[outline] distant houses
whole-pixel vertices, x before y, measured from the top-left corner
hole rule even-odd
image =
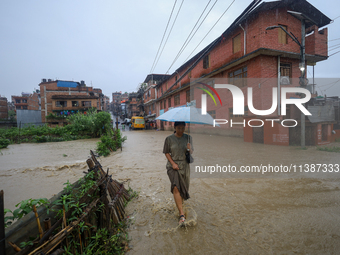
[[[44,125],[42,124],[57,125],[64,125],[66,122],[66,117],[72,114],[80,112],[85,113],[90,109],[94,108],[98,111],[110,111],[110,100],[108,96],[105,96],[100,88],[87,87],[84,81],[77,82],[60,80],[43,79],[39,85],[41,90],[36,90],[32,93],[22,92],[20,96],[13,95],[10,105],[7,104],[7,98],[0,98],[0,119],[8,119],[8,108],[11,107],[16,111],[16,116],[18,125],[23,124]]]

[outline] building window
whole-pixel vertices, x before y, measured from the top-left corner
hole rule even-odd
[[[81,104],[82,102],[82,107],[91,107],[91,101],[82,101]]]
[[[21,109],[21,106],[16,106],[16,109]]]
[[[190,90],[187,90],[186,93],[186,102],[190,102],[191,101],[190,98]]]
[[[17,105],[19,103],[21,103],[21,100],[16,100]]]
[[[279,44],[285,44],[289,43],[287,41],[287,35],[281,28],[279,29],[278,30],[278,40]],[[287,26],[283,25],[279,25],[282,26],[287,32]]]
[[[247,67],[244,67],[229,73],[229,83],[237,86],[242,87],[247,85]]]
[[[27,101],[28,100],[24,99],[23,98],[22,103],[27,103]]]
[[[72,107],[78,107],[79,106],[79,102],[77,101],[72,101]]]
[[[153,112],[155,109],[155,104],[153,102],[152,107]]]
[[[27,106],[22,106],[24,107],[22,108],[27,110]]]
[[[235,53],[241,51],[241,34],[238,34],[238,35],[234,37],[232,42],[233,44],[233,53]]]
[[[171,98],[172,97],[168,98],[168,106],[170,109],[171,105]]]
[[[291,64],[289,63],[280,63],[280,73],[281,79],[280,77],[280,82],[282,85],[286,85],[291,84],[291,79],[292,75],[291,68]]]
[[[163,108],[163,103],[161,101],[160,104],[160,108],[161,110],[165,108]]]
[[[243,117],[246,116],[248,116],[248,106],[245,106],[244,109],[244,115],[234,115],[233,112],[233,108],[229,108],[229,118],[232,118],[233,122],[238,122],[238,121],[242,122],[243,121]]]
[[[204,57],[203,60],[203,68],[206,69],[210,67],[210,55],[208,55]]]
[[[56,107],[67,107],[67,101],[56,101]]]
[[[214,110],[210,111],[207,111],[208,114],[211,115],[212,118],[215,119],[216,119],[216,111]]]
[[[178,94],[174,96],[174,105],[176,106],[180,104],[180,94]]]
[[[164,100],[164,109],[166,109],[166,100]]]

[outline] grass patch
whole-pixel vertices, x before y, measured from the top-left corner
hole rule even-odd
[[[58,126],[53,128],[46,125],[42,126],[32,126],[21,128],[14,127],[7,129],[0,129],[0,148],[6,148],[9,144],[22,143],[34,143],[55,142],[76,140],[80,139],[95,138],[101,137],[102,135],[107,133],[107,130],[112,129],[111,118],[110,114],[106,112],[97,112],[96,109],[92,109],[85,114],[79,113],[71,115],[66,118],[68,125],[61,127]]]
[[[340,153],[340,147],[334,146],[332,147],[317,147],[317,150],[321,151],[332,152]]]

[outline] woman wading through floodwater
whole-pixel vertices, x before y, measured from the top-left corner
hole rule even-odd
[[[192,144],[192,139],[188,134],[184,134],[185,128],[185,122],[175,122],[174,126],[175,130],[174,134],[167,137],[164,144],[163,152],[168,160],[166,167],[167,171],[171,184],[171,192],[173,193],[175,202],[177,207],[179,211],[180,217],[179,223],[181,224],[185,222],[185,216],[183,210],[183,200],[187,200],[189,197],[188,193],[190,181],[190,169],[189,164],[186,160],[186,156],[185,154],[188,150],[192,155],[193,151],[193,146],[189,142],[190,140]]]

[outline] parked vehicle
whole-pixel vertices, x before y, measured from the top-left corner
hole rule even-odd
[[[133,130],[136,129],[144,129],[145,127],[145,121],[143,117],[139,117],[133,116],[131,119],[131,127]]]
[[[131,121],[131,119],[125,118],[123,122],[123,123],[128,125]]]

